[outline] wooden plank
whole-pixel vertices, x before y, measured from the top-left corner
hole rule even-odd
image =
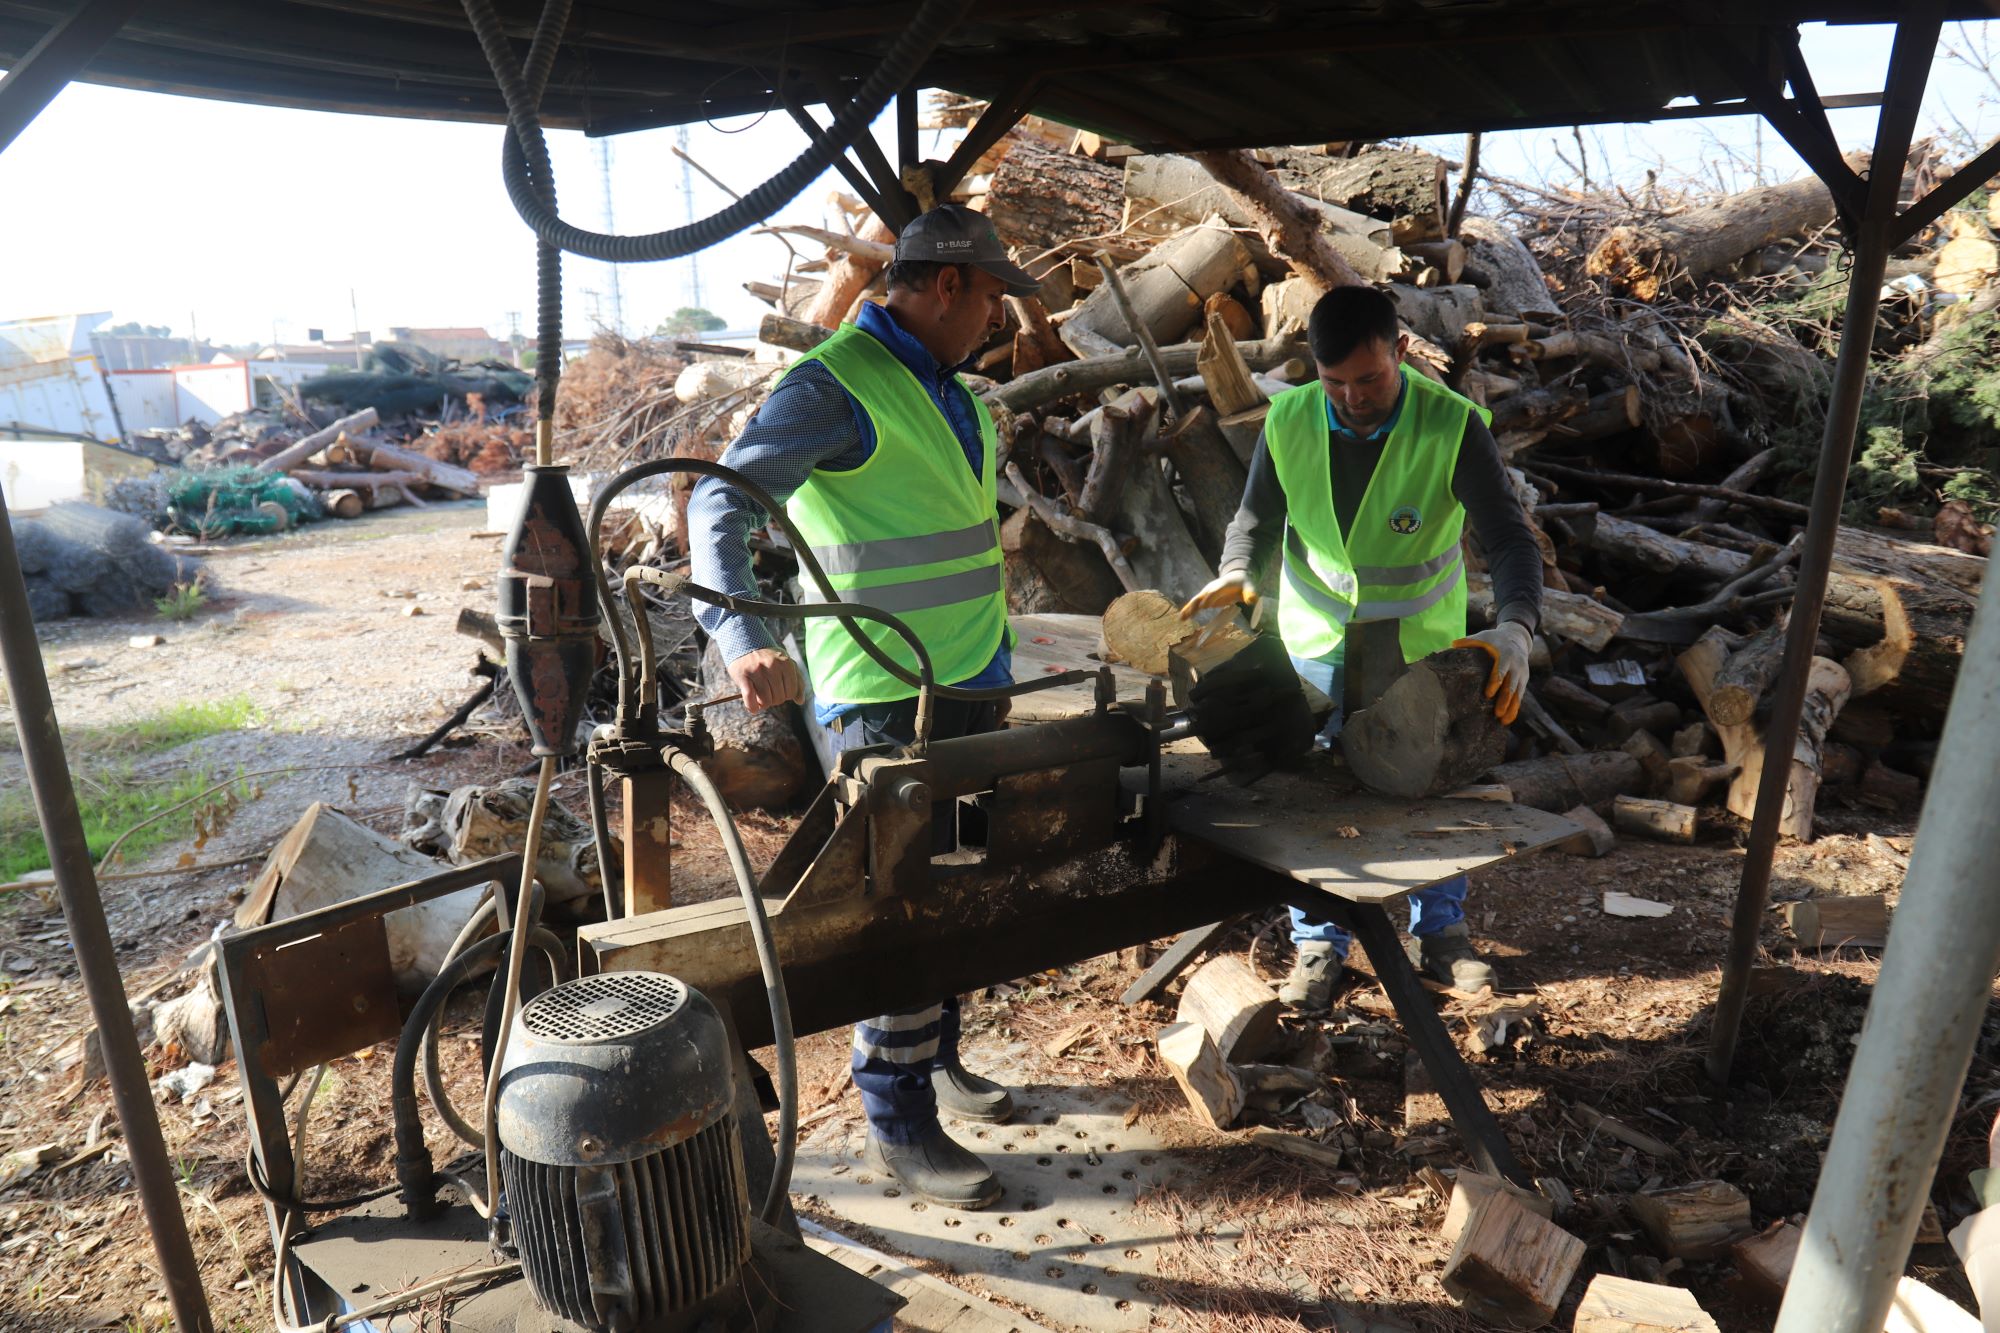
[[[1198,954],[1208,948],[1234,925],[1238,918],[1229,917],[1215,923],[1182,933],[1166,951],[1120,997],[1121,1005],[1131,1006],[1153,997],[1185,970]]]
[[[1200,780],[1216,766],[1195,740],[1171,742],[1163,755],[1163,787],[1172,794],[1167,804],[1167,821],[1182,834],[1350,901],[1379,903],[1572,836],[1579,830],[1560,816],[1510,804],[1481,802],[1475,806],[1442,798],[1413,802],[1355,791],[1326,765],[1272,773],[1246,789]],[[1144,778],[1133,769],[1129,782]]]

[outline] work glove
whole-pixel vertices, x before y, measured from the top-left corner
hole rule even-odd
[[[1511,725],[1516,719],[1528,683],[1532,636],[1527,626],[1517,621],[1505,621],[1490,629],[1454,641],[1452,647],[1478,647],[1491,654],[1494,662],[1484,696],[1494,700],[1494,714],[1503,725]]]
[[[1240,570],[1223,574],[1212,580],[1184,604],[1180,610],[1180,618],[1187,619],[1200,611],[1238,605],[1243,605],[1251,610],[1250,623],[1254,629],[1257,621],[1259,595],[1247,572]]]

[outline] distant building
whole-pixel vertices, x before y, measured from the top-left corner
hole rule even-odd
[[[94,334],[95,345],[105,368],[112,371],[155,370],[213,361],[223,350],[205,341],[137,334]]]

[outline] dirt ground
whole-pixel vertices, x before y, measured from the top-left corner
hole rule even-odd
[[[1665,1264],[1625,1211],[1624,1195],[1647,1186],[1721,1177],[1749,1194],[1758,1226],[1805,1211],[1877,964],[1868,954],[1795,955],[1774,914],[1764,942],[1778,971],[1751,1006],[1734,1086],[1718,1093],[1700,1071],[1740,854],[1741,825],[1711,810],[1699,845],[1683,848],[1625,840],[1601,861],[1542,854],[1474,877],[1469,918],[1509,992],[1538,1001],[1539,1017],[1473,1066],[1530,1169],[1566,1183],[1575,1199],[1558,1220],[1589,1244],[1584,1273],[1615,1272],[1689,1285],[1725,1331],[1770,1327],[1723,1263]],[[312,800],[326,800],[389,833],[399,826],[409,785],[444,787],[518,772],[526,751],[487,737],[413,761],[389,760],[470,694],[476,645],[452,631],[460,605],[487,606],[500,542],[478,534],[485,511],[470,504],[394,511],[233,546],[209,558],[226,591],[193,621],[62,622],[43,636],[61,723],[101,727],[179,701],[247,693],[264,723],[147,761],[245,773],[253,794],[205,833],[158,849],[128,871],[262,856]],[[1036,1086],[1108,1081],[1127,1093],[1146,1125],[1203,1167],[1204,1188],[1142,1198],[1142,1207],[1182,1241],[1161,1282],[1163,1328],[1477,1330],[1440,1290],[1439,1175],[1467,1160],[1406,1066],[1407,1047],[1359,952],[1327,1020],[1286,1020],[1289,1046],[1327,1036],[1340,1123],[1316,1135],[1345,1153],[1338,1170],[1312,1165],[1200,1127],[1150,1048],[1178,993],[1130,1010],[1116,1002],[1145,957],[1109,956],[970,997],[966,1011],[968,1064],[1005,1057]],[[103,1079],[85,1075],[87,1017],[58,908],[35,891],[0,899],[0,1155],[54,1144],[54,1163],[0,1190],[0,1329],[158,1328],[166,1306]],[[156,1098],[211,1302],[223,1328],[268,1328],[270,1249],[261,1205],[244,1177],[245,1140],[233,1064],[203,1090]],[[129,994],[178,994],[177,968],[229,915],[256,865],[106,883],[104,895]],[[334,1063],[317,1095],[305,1158],[307,1191],[324,1198],[394,1179],[387,1106],[389,1049]],[[1780,851],[1775,897],[1897,892],[1913,829],[1908,820],[1825,801],[1820,841]],[[843,1032],[801,1042],[801,1119],[859,1123]],[[730,891],[713,835],[692,811],[676,811],[676,894],[687,902]],[[1984,1125],[1970,1112],[1956,1126],[1932,1192],[1947,1228],[1971,1206],[1964,1173],[1983,1162]],[[475,1005],[463,994],[441,1045],[448,1081],[470,1102],[477,1062]],[[1225,941],[1275,983],[1290,960],[1283,923],[1258,916]],[[1910,1271],[1964,1302],[1970,1297],[1945,1246],[1919,1246]],[[1610,888],[1672,905],[1670,916],[1628,920],[1602,912]],[[756,815],[745,820],[754,858],[766,861],[782,843],[788,821]],[[1592,1127],[1599,1113],[1663,1142],[1672,1155],[1660,1159]],[[1965,1105],[2000,1085],[1989,1033],[1974,1060]],[[147,1053],[156,1079],[186,1062],[156,1048]],[[1082,1024],[1088,1033],[1055,1056],[1043,1047]],[[0,783],[19,780],[18,755],[0,752]],[[581,782],[569,778],[558,797],[581,809]],[[158,632],[164,647],[130,648],[128,636]],[[425,1106],[431,1144],[451,1137]],[[1568,1330],[1579,1283],[1552,1327]],[[1297,1118],[1252,1115],[1297,1132]],[[979,1289],[976,1272],[945,1276]]]

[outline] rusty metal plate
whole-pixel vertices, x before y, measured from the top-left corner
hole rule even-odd
[[[239,972],[248,997],[262,1009],[264,1036],[256,1052],[264,1074],[279,1078],[399,1036],[401,1021],[383,917],[371,916],[352,920],[298,940],[271,946],[243,959]]]
[[[1000,776],[986,802],[988,817],[988,863],[997,867],[1070,856],[1110,843],[1115,835],[1119,803],[1119,764],[1114,757]]]

